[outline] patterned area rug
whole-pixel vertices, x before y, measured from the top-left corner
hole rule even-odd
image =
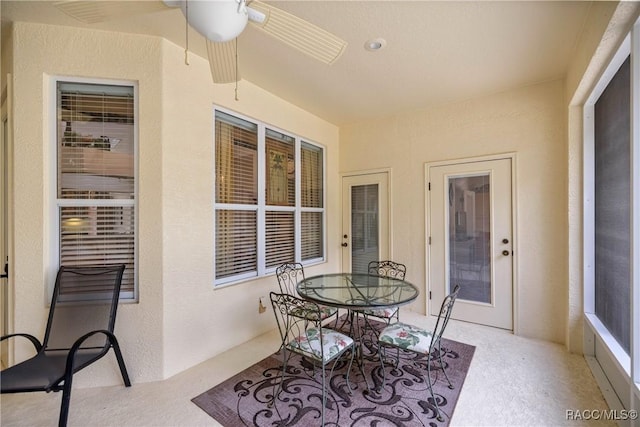
[[[365,338],[363,347],[365,356],[361,369],[354,363],[350,372],[351,394],[347,386],[345,376],[349,361],[338,361],[331,378],[329,374],[331,364],[327,369],[327,402],[325,408],[325,426],[448,426],[475,350],[474,346],[446,339],[442,342],[443,358],[448,376],[454,386],[453,390],[449,389],[442,370],[433,368],[438,365],[432,362],[432,376],[435,397],[444,418],[444,422],[439,422],[426,380],[428,358],[414,353],[399,351],[399,367],[395,366],[396,350],[387,350],[384,371],[376,353],[375,340]],[[321,425],[322,382],[320,369],[314,369],[308,361],[298,356],[293,356],[287,369],[281,391],[273,407],[267,407],[276,387],[282,381],[282,355],[277,352],[191,400],[224,427],[257,426],[317,426]],[[382,388],[384,373],[387,380]]]

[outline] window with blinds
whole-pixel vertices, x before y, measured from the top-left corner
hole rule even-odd
[[[56,199],[58,218],[58,257],[60,265],[75,266],[126,264],[120,298],[136,299],[135,260],[136,248],[135,169],[135,107],[133,86],[57,81],[56,88],[56,149],[57,192]],[[100,290],[85,291],[77,291],[77,300],[99,299]]]
[[[324,160],[322,148],[303,141],[301,145],[301,210],[301,261],[310,261],[323,258],[324,250],[324,193],[323,189],[324,179]]]
[[[216,109],[215,114],[215,237],[215,284],[219,285],[237,282],[249,278],[269,274],[284,262],[316,262],[324,260],[324,152],[322,148],[293,135],[270,128],[264,124]]]

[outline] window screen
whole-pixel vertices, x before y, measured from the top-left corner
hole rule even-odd
[[[630,214],[630,126],[630,59],[627,58],[596,103],[594,109],[595,139],[595,303],[597,316],[625,350],[629,354],[631,334],[630,305],[631,287],[630,264],[631,245]]]

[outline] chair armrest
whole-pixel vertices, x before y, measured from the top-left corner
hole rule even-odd
[[[42,348],[42,345],[38,339],[32,335],[24,333],[13,333],[15,334],[11,334],[4,336],[0,337],[0,341],[4,341],[6,339],[19,336],[22,337],[26,338],[30,341],[31,341],[35,348],[37,352],[40,352]]]
[[[109,348],[113,346],[115,341],[117,346],[117,340],[115,337],[115,335],[107,330],[96,330],[89,332],[84,335],[76,340],[70,349],[67,356],[66,369],[67,373],[74,373],[74,362],[75,356],[77,352],[80,348],[83,343],[89,338],[97,334],[103,334],[107,336]],[[103,354],[103,355],[107,353],[108,349]]]

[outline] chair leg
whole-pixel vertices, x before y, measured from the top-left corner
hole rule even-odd
[[[276,399],[280,392],[282,388],[282,384],[285,379],[285,375],[288,359],[287,351],[284,346],[282,346],[283,360],[283,364],[282,371],[281,380],[278,384],[274,384],[274,390],[273,395],[271,400],[268,404],[268,407],[273,407]]]
[[[440,367],[443,372],[448,383],[448,388],[450,389],[454,389],[454,387],[451,382],[447,374],[444,364],[442,360],[442,352],[441,347],[439,342],[438,345],[438,359],[440,366]]]
[[[325,365],[323,362],[322,367],[322,398],[321,419],[321,426],[324,427],[325,421],[325,417],[326,395],[325,374]]]
[[[383,380],[381,388],[381,390],[385,388],[386,382],[386,372],[384,362],[384,354],[385,352],[384,347],[379,341],[378,346],[378,353],[380,361],[382,371],[383,375]]]
[[[335,318],[334,327],[333,329],[338,330],[339,326],[338,325],[340,317],[339,310],[340,309],[337,309],[335,314]],[[344,323],[343,324],[344,326]]]
[[[433,392],[433,389],[431,377],[431,365],[428,361],[427,366],[427,382],[432,399],[435,406],[437,418],[438,421],[442,422],[445,420],[444,419],[440,412],[438,402],[437,404],[437,399]]]
[[[69,410],[71,393],[72,389],[72,384],[73,374],[68,372],[65,376],[63,388],[63,392],[59,417],[58,427],[66,427],[68,419]]]
[[[350,374],[352,367],[354,359],[356,349],[355,347],[355,343],[354,343],[351,349],[351,356],[346,377],[346,380],[347,384],[350,394],[352,394],[353,390],[350,383]]]
[[[126,387],[130,387],[131,384],[122,354],[117,340],[115,337],[113,337],[111,343],[113,349],[123,378],[123,381]]]

